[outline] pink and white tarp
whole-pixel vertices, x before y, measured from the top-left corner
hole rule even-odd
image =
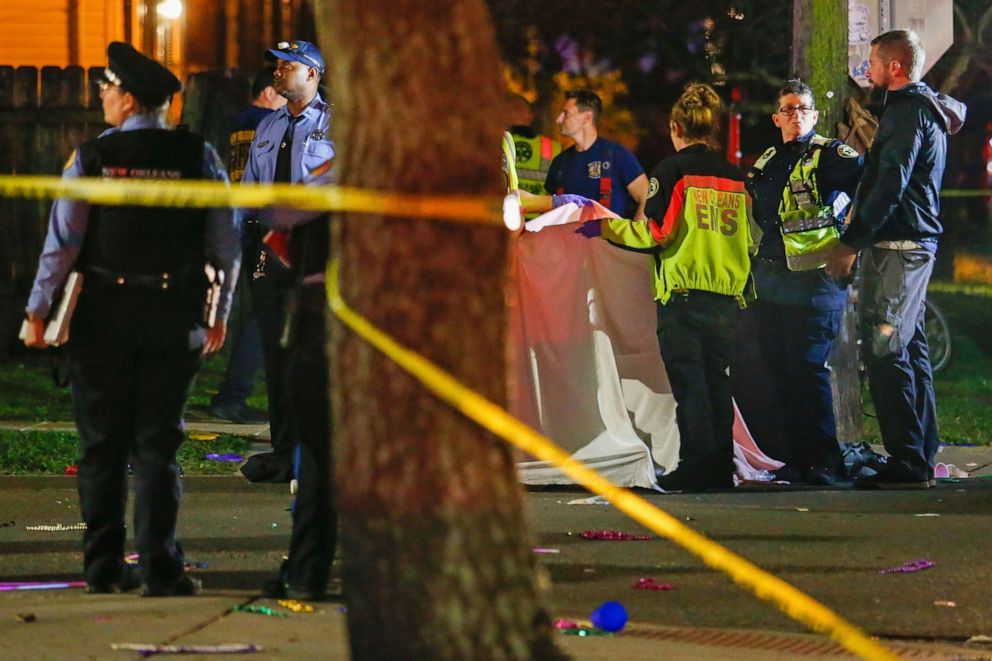
[[[568,204],[526,223],[526,230],[515,237],[512,248],[509,318],[510,412],[548,436],[568,452],[621,486],[656,488],[655,465],[670,471],[677,466],[679,443],[674,400],[657,344],[655,308],[652,292],[651,258],[644,254],[621,250],[601,240],[590,240],[574,233],[579,221],[616,216],[599,205],[582,208]],[[767,472],[782,465],[760,452],[738,413],[734,428],[736,462],[739,476],[744,479],[769,479]],[[572,484],[572,480],[550,464],[521,455],[517,467],[524,484]]]

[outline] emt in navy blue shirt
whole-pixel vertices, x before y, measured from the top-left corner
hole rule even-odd
[[[645,221],[644,210],[649,188],[648,180],[642,168],[632,153],[620,144],[599,137],[596,125],[602,109],[602,102],[596,94],[588,90],[566,91],[566,100],[556,120],[561,134],[574,139],[575,143],[552,160],[545,184],[546,191],[551,194],[574,194],[598,201],[622,217]]]

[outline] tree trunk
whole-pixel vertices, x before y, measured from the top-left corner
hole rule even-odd
[[[486,659],[557,658],[549,619],[540,602],[522,492],[508,446],[426,392],[423,386],[340,324],[334,323],[331,346],[338,507],[342,522],[343,580],[353,658]],[[501,183],[499,144],[504,124],[497,52],[483,0],[327,0],[314,3],[322,50],[330,65],[326,76],[335,110],[332,128],[337,148],[335,167],[341,184],[400,192],[499,195]],[[340,213],[334,220],[333,252],[342,259],[342,295],[356,310],[406,346],[436,362],[490,399],[505,402],[504,289],[508,234],[499,223],[485,226]]]

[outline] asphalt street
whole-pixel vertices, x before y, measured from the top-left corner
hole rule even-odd
[[[982,646],[980,636],[992,636],[992,544],[992,479],[945,481],[928,491],[875,492],[796,489],[748,490],[699,495],[641,495],[696,529],[809,594],[908,658],[992,659],[992,647]],[[288,542],[290,496],[283,485],[252,485],[239,477],[186,477],[180,532],[189,560],[207,565],[195,571],[205,584],[204,595],[195,598],[143,599],[135,595],[85,595],[81,589],[0,591],[0,638],[5,659],[137,658],[134,652],[111,650],[112,643],[194,644],[253,643],[263,648],[250,658],[303,659],[347,658],[344,600],[318,604],[315,614],[290,613],[259,596],[258,587],[277,568]],[[797,659],[842,657],[844,652],[828,639],[814,634],[697,560],[669,540],[595,541],[581,538],[582,530],[612,530],[640,534],[648,532],[609,505],[569,503],[589,498],[582,490],[531,490],[528,499],[538,557],[549,586],[546,598],[553,617],[588,622],[591,611],[607,599],[623,603],[631,621],[621,634],[606,637],[559,635],[559,642],[577,659],[649,658],[690,659]],[[79,530],[47,531],[28,528],[79,523],[74,477],[0,477],[0,525],[0,575],[0,581],[64,581],[80,579]],[[878,573],[922,558],[935,563],[931,568],[911,573]],[[647,591],[631,587],[645,577],[673,586],[671,590]],[[288,617],[232,611],[238,606],[270,606]],[[954,458],[961,466],[990,453],[974,449],[974,453]]]

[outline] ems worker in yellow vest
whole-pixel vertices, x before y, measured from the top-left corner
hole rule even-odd
[[[520,95],[513,95],[508,100],[511,124],[509,132],[513,140],[515,166],[519,188],[535,194],[543,194],[546,177],[552,161],[562,151],[560,142],[537,132],[531,126],[534,119],[534,113],[528,101]]]
[[[760,231],[751,220],[751,203],[741,171],[722,158],[716,138],[725,109],[718,95],[708,84],[690,83],[672,109],[669,125],[676,155],[659,163],[651,173],[645,210],[648,220],[605,219],[586,222],[576,232],[590,238],[599,236],[618,246],[653,254],[658,341],[676,404],[681,443],[679,467],[670,474],[661,476],[659,483],[665,490],[700,491],[733,487],[732,423],[734,418],[730,380],[734,351],[736,318],[743,304],[750,271],[749,253]],[[569,202],[582,203],[585,199],[571,194],[540,198],[521,194],[525,209],[536,210]]]
[[[788,80],[779,91],[772,121],[781,132],[781,140],[763,153],[748,172],[747,183],[754,202],[755,217],[764,234],[752,266],[758,300],[742,316],[738,338],[738,369],[734,379],[734,395],[746,421],[765,451],[787,464],[777,475],[789,481],[820,486],[849,486],[837,438],[828,363],[847,298],[846,283],[839,284],[823,271],[827,253],[837,244],[843,220],[863,169],[863,159],[850,145],[818,135],[814,130],[818,117],[811,88],[801,80]]]

